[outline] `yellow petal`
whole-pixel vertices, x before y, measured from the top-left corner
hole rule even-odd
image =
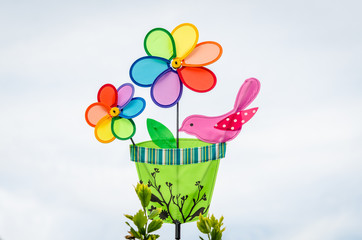
[[[186,57],[187,57],[195,47],[198,41],[199,36],[197,28],[192,24],[188,23],[184,23],[176,27],[171,33],[174,39],[176,48],[176,57],[182,60]]]
[[[113,134],[112,133],[111,126],[112,118],[108,115],[107,115],[101,119],[97,124],[95,127],[95,136],[98,141],[103,143],[107,143],[112,142],[115,138]]]

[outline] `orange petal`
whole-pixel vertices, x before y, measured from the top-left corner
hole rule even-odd
[[[221,45],[215,42],[209,41],[205,42],[203,42],[196,45],[195,49],[185,58],[182,64],[184,66],[189,66],[196,67],[208,65],[215,62],[216,61],[221,57],[222,53],[222,49]]]
[[[215,87],[216,83],[216,77],[213,72],[206,68],[202,67],[183,67],[177,70],[181,79],[185,86],[194,91],[199,92],[205,92],[209,91]]]
[[[98,97],[97,95],[98,101],[99,102],[103,103],[106,105],[112,107],[116,106],[117,102],[117,89],[111,84],[106,84],[102,86],[98,92]]]
[[[112,117],[111,117],[108,115],[107,115],[101,119],[97,124],[95,127],[95,136],[98,141],[103,143],[107,143],[112,142],[115,138],[113,134],[111,129]]]
[[[97,102],[92,104],[86,109],[85,116],[87,122],[90,126],[95,127],[96,124],[106,115],[107,115],[111,108],[108,106],[102,103]]]

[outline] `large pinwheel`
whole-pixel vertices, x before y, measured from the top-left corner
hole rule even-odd
[[[130,70],[130,76],[133,82],[138,85],[144,87],[151,87],[151,98],[159,107],[170,107],[175,105],[181,97],[183,88],[182,83],[191,90],[198,92],[206,92],[211,90],[216,84],[216,78],[213,72],[203,66],[213,63],[221,57],[222,49],[218,43],[210,41],[202,42],[197,44],[199,35],[196,27],[189,23],[185,23],[176,27],[171,33],[162,28],[156,28],[150,31],[146,36],[144,42],[144,47],[148,56],[140,58],[133,63]]]
[[[107,143],[111,142],[116,138],[122,140],[126,140],[131,138],[134,136],[136,129],[135,125],[132,119],[142,113],[146,104],[144,99],[140,97],[133,98],[134,92],[133,84],[128,83],[121,85],[117,90],[112,84],[106,84],[102,86],[98,92],[97,98],[98,102],[92,104],[86,109],[85,116],[87,122],[90,126],[95,127],[95,136],[97,140],[103,143]]]

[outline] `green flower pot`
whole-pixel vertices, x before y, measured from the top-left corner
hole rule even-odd
[[[148,184],[152,192],[151,202],[147,209],[149,212],[156,208],[162,208],[160,218],[169,223],[174,223],[177,219],[180,223],[184,223],[198,220],[199,214],[206,215],[210,205],[220,160],[225,157],[226,143],[211,144],[195,139],[179,139],[179,148],[162,149],[158,147],[151,141],[139,143],[134,146],[130,145],[131,160],[135,162],[139,178],[143,183]]]

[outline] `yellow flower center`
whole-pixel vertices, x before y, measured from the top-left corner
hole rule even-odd
[[[113,107],[112,109],[111,107],[110,114],[113,118],[114,117],[119,115],[120,113],[120,111],[118,107]]]
[[[178,58],[174,58],[171,62],[171,66],[175,69],[177,69],[181,67],[181,60]]]

